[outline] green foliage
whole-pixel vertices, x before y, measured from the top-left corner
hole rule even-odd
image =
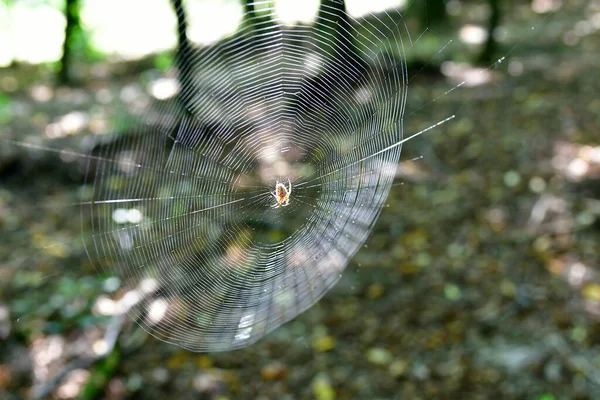
[[[170,53],[164,52],[157,55],[154,59],[154,67],[160,71],[163,72],[167,71],[168,69],[172,67],[174,58],[172,53]]]
[[[6,123],[11,121],[13,117],[12,104],[12,102],[11,98],[6,95],[0,93],[0,123]]]
[[[93,367],[89,378],[81,394],[80,398],[84,400],[90,400],[98,398],[104,391],[110,380],[115,374],[120,363],[121,357],[119,346],[117,345],[107,357],[98,361]]]
[[[426,0],[419,3],[420,7],[421,20],[422,26],[429,28],[439,26],[447,22],[446,4],[446,0]]]

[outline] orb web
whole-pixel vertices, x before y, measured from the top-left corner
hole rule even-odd
[[[180,88],[178,97],[155,104],[141,117],[142,123],[119,140],[99,148],[87,174],[93,178],[93,194],[81,211],[93,234],[88,250],[104,270],[134,283],[144,282],[147,291],[130,313],[142,327],[157,338],[196,351],[224,351],[249,345],[313,305],[338,281],[345,267],[367,238],[384,205],[399,161],[407,78],[403,47],[404,21],[397,9],[369,15],[358,21],[325,2],[313,25],[285,26],[276,22],[275,10],[264,4],[260,14],[248,19],[235,36],[205,48],[187,47],[180,52],[178,69]],[[272,207],[278,202],[272,193],[277,183],[292,184],[288,206]]]

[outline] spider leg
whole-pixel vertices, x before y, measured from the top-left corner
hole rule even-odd
[[[279,199],[278,198],[275,191],[271,192],[270,192],[273,196],[275,199]]]
[[[286,194],[290,195],[292,192],[292,187],[290,179],[288,177],[288,184],[289,188],[288,189],[288,193]],[[289,203],[289,200],[288,201]]]

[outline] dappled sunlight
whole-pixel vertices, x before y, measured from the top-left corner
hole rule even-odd
[[[91,45],[100,52],[126,60],[139,58],[166,50],[173,50],[177,44],[175,15],[168,0],[88,0],[83,3],[81,14],[82,25],[90,34]],[[49,5],[17,2],[12,7],[0,2],[0,42],[9,45],[0,47],[0,66],[9,65],[13,59],[34,64],[60,60],[66,21],[62,11]],[[188,15],[188,36],[192,42],[207,46],[236,32],[242,20],[242,7],[238,0],[194,0],[186,3]],[[305,1],[281,0],[276,3],[276,16],[282,24],[311,23],[315,19],[319,2],[315,0]],[[356,18],[388,9],[404,7],[406,2],[395,0],[349,0],[347,4],[349,14]]]
[[[81,12],[82,25],[92,32],[91,39],[92,43],[98,50],[108,54],[115,54],[126,59],[137,58],[156,52],[172,49],[176,46],[176,36],[175,32],[176,22],[174,11],[167,0],[130,0],[126,1],[118,0],[95,0],[86,2]]]
[[[136,209],[128,209],[118,208],[113,211],[112,216],[113,221],[118,224],[125,224],[127,223],[136,224],[142,221],[142,214],[140,210]]]
[[[126,1],[114,0],[90,0],[84,2],[81,13],[82,26],[90,32],[90,40],[93,47],[98,51],[124,59],[135,59],[166,50],[173,50],[176,45],[176,20],[174,12],[168,0],[130,0]],[[0,42],[9,45],[0,47],[0,66],[9,65],[12,60],[23,61],[34,64],[59,60],[62,53],[62,46],[64,38],[65,18],[61,10],[49,5],[18,2],[11,7],[0,2]],[[242,11],[239,2],[228,0],[215,0],[211,1],[190,1],[189,6],[189,38],[200,45],[207,45],[235,32],[241,21]]]
[[[422,182],[428,179],[432,179],[432,174],[427,171],[424,167],[423,162],[419,162],[419,160],[410,160],[402,162],[398,165],[396,173],[396,177],[401,178],[401,180],[404,180],[412,182]]]
[[[551,400],[565,397],[600,398],[600,348],[594,339],[600,335],[599,195],[600,147],[597,138],[597,33],[600,28],[600,0],[536,0],[512,4],[501,2],[500,24],[491,30],[492,1],[439,0],[448,11],[440,23],[421,0],[345,0],[360,47],[338,37],[338,23],[312,28],[319,0],[259,0],[256,8],[271,12],[278,25],[243,18],[240,0],[183,0],[192,50],[176,58],[177,24],[171,0],[82,0],[83,44],[75,34],[69,78],[63,81],[57,71],[65,25],[63,1],[0,1],[0,51],[0,65],[16,64],[0,71],[0,273],[0,391],[16,398],[145,397],[276,398],[478,398],[492,390],[499,396]],[[494,44],[490,58],[481,56],[489,43]]]
[[[451,81],[462,86],[471,87],[480,86],[492,82],[494,78],[494,72],[488,68],[474,67],[470,64],[464,63],[458,63],[447,61],[442,64],[441,71],[444,75],[451,79]]]
[[[304,58],[303,66],[307,75],[311,77],[317,76],[323,71],[324,65],[324,61],[322,56],[315,52],[307,52]]]
[[[161,78],[154,81],[149,84],[148,89],[149,94],[158,100],[165,100],[174,97],[179,93],[180,87],[179,82],[174,78]]]
[[[356,18],[360,17],[364,17],[370,13],[376,13],[391,9],[398,8],[403,8],[410,3],[406,0],[346,0],[347,9],[348,13],[352,16]]]
[[[8,307],[4,304],[0,302],[0,339],[3,340],[7,338],[11,330],[11,326],[10,315]]]
[[[560,174],[573,181],[580,182],[586,179],[596,179],[600,178],[600,146],[582,146],[571,143],[563,142],[556,143],[556,153],[552,160],[552,165]]]
[[[242,316],[238,325],[236,333],[233,340],[240,341],[244,341],[250,338],[253,329],[254,323],[254,313],[249,313]]]
[[[117,315],[123,311],[119,308],[118,302],[111,299],[107,296],[104,295],[97,298],[93,307],[92,312],[98,315],[106,316],[110,316]]]
[[[214,43],[226,36],[233,34],[236,31],[242,20],[242,8],[239,1],[231,0],[195,0],[186,3],[186,8],[189,21],[188,37],[191,41],[202,45],[206,45]]]
[[[159,298],[151,302],[151,303],[148,309],[148,315],[147,317],[148,323],[152,325],[160,323],[166,315],[168,307],[169,307],[169,303],[164,299]]]
[[[7,46],[0,46],[0,60],[6,60],[10,58],[20,61],[25,61],[33,64],[57,60],[61,57],[64,31],[66,21],[61,11],[48,5],[42,4],[32,7],[24,2],[16,2],[8,11],[10,23],[8,25],[11,32],[7,35],[10,39],[1,43],[10,43],[11,48]],[[8,57],[3,52],[10,53]],[[0,20],[4,18],[0,16]]]
[[[559,10],[563,4],[563,0],[533,0],[531,3],[531,7],[534,12],[541,14]]]
[[[467,44],[478,45],[484,43],[488,36],[487,32],[483,26],[475,25],[471,24],[467,24],[462,27],[459,32],[459,36],[463,42]]]
[[[73,111],[61,117],[55,122],[48,124],[45,129],[46,138],[52,139],[61,138],[70,135],[76,134],[81,132],[89,126],[89,116],[87,113],[80,111]]]
[[[61,363],[66,351],[67,344],[64,337],[61,335],[50,335],[52,336],[42,337],[35,340],[30,347],[30,357],[33,364],[33,370],[34,376],[37,381],[44,381],[49,379],[51,375],[51,369],[53,368],[53,364]]]
[[[316,18],[319,5],[319,0],[304,0],[300,2],[296,0],[280,0],[275,3],[275,11],[277,20],[286,25],[292,25],[298,23],[303,23],[307,24],[312,22]]]
[[[2,43],[2,46],[0,46],[0,67],[10,65],[11,62],[14,56],[14,45],[12,40],[11,27],[11,22],[10,9],[5,2],[0,2],[0,43]]]
[[[36,101],[41,103],[45,103],[50,101],[54,97],[54,92],[53,88],[48,85],[42,84],[38,84],[31,87],[29,91],[32,98]]]
[[[61,385],[59,385],[56,391],[56,396],[60,399],[71,399],[78,398],[81,394],[90,376],[90,372],[85,369],[76,369],[69,374],[65,379]]]

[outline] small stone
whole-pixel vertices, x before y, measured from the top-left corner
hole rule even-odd
[[[335,348],[336,342],[334,337],[330,336],[320,336],[313,340],[313,347],[316,351],[321,352],[325,352]]]
[[[389,369],[390,373],[394,378],[398,378],[404,375],[406,372],[408,368],[408,362],[404,360],[395,360],[390,364]]]
[[[11,326],[10,315],[8,306],[4,305],[5,304],[0,303],[0,339],[6,339],[9,335],[11,331]]]
[[[186,360],[187,358],[187,354],[183,352],[177,352],[167,359],[166,364],[169,370],[172,370],[180,368]]]
[[[413,366],[412,370],[412,374],[416,379],[421,380],[425,380],[429,379],[430,375],[430,371],[426,364],[421,363],[417,363]]]
[[[505,368],[507,370],[512,373],[518,373],[537,364],[544,356],[543,350],[534,347],[522,346],[500,346],[498,347],[490,347],[482,350],[481,355],[483,359],[499,367]]]
[[[312,386],[313,392],[317,400],[336,400],[336,394],[330,383],[328,378],[323,375],[319,375],[314,378],[312,382]]]
[[[410,275],[418,273],[420,270],[419,266],[413,263],[402,263],[399,267],[399,271],[403,274]]]
[[[0,365],[0,389],[7,389],[10,384],[12,380],[12,372],[9,366],[7,365]]]
[[[393,358],[392,354],[386,349],[382,348],[370,348],[367,353],[367,360],[371,363],[375,365],[379,365],[381,366],[390,364]]]
[[[585,327],[581,326],[576,326],[572,328],[570,336],[576,342],[583,342],[587,337],[587,331]]]
[[[500,292],[506,297],[511,298],[515,298],[516,288],[513,282],[507,279],[503,279],[500,283]]]
[[[460,299],[462,295],[460,289],[457,285],[453,284],[446,284],[444,288],[444,293],[446,298],[451,301],[456,301]]]
[[[202,355],[197,357],[196,362],[196,366],[200,369],[209,369],[213,367],[213,361],[210,357]]]
[[[367,290],[367,295],[370,299],[374,299],[378,298],[382,296],[384,292],[384,286],[380,284],[370,284]]]
[[[596,283],[591,283],[584,286],[582,292],[583,297],[593,300],[600,301],[600,285]]]
[[[543,178],[537,176],[532,178],[529,182],[529,188],[532,192],[536,193],[540,193],[544,191],[546,187],[546,183]]]
[[[425,252],[421,252],[416,255],[414,260],[416,265],[422,268],[427,267],[431,264],[433,260],[431,255]]]
[[[519,185],[521,181],[521,177],[519,173],[517,171],[511,170],[504,174],[504,182],[507,187],[515,187]]]
[[[157,383],[161,384],[166,383],[169,379],[169,372],[166,368],[158,367],[152,371],[152,376]]]
[[[282,380],[286,378],[288,374],[288,370],[285,364],[278,361],[273,361],[266,365],[261,369],[261,374],[264,379],[269,381],[274,380]]]
[[[550,360],[544,367],[544,375],[547,380],[551,382],[556,383],[560,382],[563,377],[563,368],[561,363],[557,360]]]
[[[596,220],[596,216],[592,213],[591,212],[586,210],[582,212],[577,215],[576,220],[578,224],[585,227],[590,226],[594,224]]]
[[[137,374],[133,374],[131,375],[130,375],[126,383],[126,388],[130,391],[134,392],[140,389],[144,384],[143,378],[141,375]]]
[[[210,374],[204,373],[199,373],[193,380],[193,386],[198,392],[203,393],[209,393],[213,392],[216,388],[218,383],[215,378],[215,377]]]

